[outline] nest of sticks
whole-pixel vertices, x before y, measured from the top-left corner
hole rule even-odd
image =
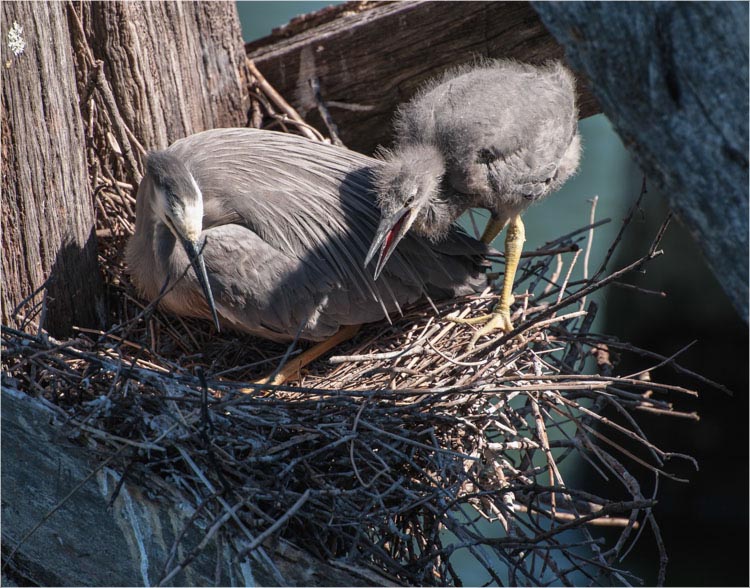
[[[597,305],[586,297],[658,257],[666,222],[642,257],[614,272],[605,271],[633,215],[629,215],[599,271],[579,282],[570,281],[571,273],[598,223],[592,222],[523,256],[516,285],[515,330],[466,349],[475,327],[446,321],[446,317],[489,313],[496,299],[494,287],[477,296],[414,307],[392,321],[368,325],[330,357],[315,362],[293,386],[259,387],[249,383],[273,371],[301,347],[279,345],[234,333],[215,334],[210,323],[163,314],[156,304],[139,300],[125,271],[121,252],[133,228],[135,187],[126,180],[127,159],[107,151],[105,137],[123,123],[91,93],[92,181],[96,189],[101,267],[110,297],[112,327],[106,331],[78,330],[73,338],[59,343],[31,325],[40,317],[28,311],[28,328],[2,330],[3,376],[55,408],[71,434],[107,457],[107,463],[165,500],[191,504],[208,533],[246,539],[236,557],[258,556],[274,537],[283,536],[325,561],[372,569],[399,584],[432,585],[462,584],[455,562],[468,554],[486,582],[511,585],[632,583],[621,561],[646,528],[656,538],[659,579],[663,583],[666,555],[653,513],[659,477],[676,477],[666,469],[674,455],[652,445],[636,422],[641,412],[694,418],[674,405],[695,392],[635,375],[617,376],[617,357],[624,352],[652,357],[654,366],[686,371],[674,361],[590,331]],[[258,125],[269,123],[299,130],[306,127],[288,114],[286,105],[254,71]],[[608,481],[609,492],[600,496],[569,482],[569,465],[586,464]],[[160,582],[166,583],[197,556],[195,552],[169,560]]]

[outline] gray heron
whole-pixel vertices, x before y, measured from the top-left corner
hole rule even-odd
[[[147,155],[146,172],[137,192],[135,232],[126,249],[126,261],[135,286],[150,301],[162,295],[160,303],[165,310],[181,315],[212,319],[217,330],[226,327],[281,342],[299,338],[320,343],[288,363],[270,383],[282,383],[297,374],[300,368],[355,333],[359,325],[381,319],[424,296],[440,299],[474,292],[486,285],[484,254],[488,248],[458,229],[448,229],[446,239],[436,244],[415,235],[404,239],[377,283],[365,268],[364,260],[380,219],[372,181],[380,161],[342,148],[284,133],[241,128],[204,131],[177,141],[166,149]]]
[[[507,224],[505,244],[505,273],[500,299],[492,314],[459,322],[486,325],[475,333],[470,345],[474,345],[478,338],[499,328],[507,332],[513,329],[510,317],[513,283],[526,234],[521,215],[530,205],[557,190],[577,170],[581,152],[574,76],[560,62],[551,62],[538,66],[507,60],[496,60],[450,71],[429,83],[409,102],[400,108],[396,116],[394,149],[383,151],[384,166],[377,168],[375,181],[382,219],[366,260],[367,264],[379,252],[374,275],[380,275],[396,245],[411,230],[436,242],[445,237],[458,216],[471,207],[487,208],[492,214],[481,240],[489,245]]]

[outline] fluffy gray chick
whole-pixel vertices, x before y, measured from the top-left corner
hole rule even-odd
[[[478,336],[499,327],[509,331],[512,327],[509,316],[513,280],[524,239],[524,230],[520,215],[532,204],[558,189],[577,170],[581,152],[574,78],[569,70],[557,61],[538,66],[507,60],[495,60],[450,71],[430,83],[397,112],[395,126],[396,135],[394,149],[383,152],[384,165],[378,170],[375,180],[381,212],[381,221],[367,258],[368,262],[379,252],[375,273],[377,278],[398,243],[410,229],[435,241],[444,238],[453,222],[468,208],[481,207],[489,210],[492,217],[481,239],[489,244],[506,224],[510,224],[506,239],[506,271],[501,299],[490,323]]]

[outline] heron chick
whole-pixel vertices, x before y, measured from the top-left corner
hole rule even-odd
[[[296,375],[301,367],[355,333],[360,324],[377,321],[424,297],[443,298],[476,292],[486,285],[483,269],[486,246],[454,228],[441,243],[432,243],[415,235],[406,236],[377,283],[364,268],[364,259],[380,218],[372,182],[380,161],[354,152],[289,134],[251,129],[215,129],[180,139],[166,149],[149,154],[136,202],[136,228],[125,253],[128,269],[141,294],[150,300],[157,299],[165,310],[181,315],[212,319],[215,324],[278,341],[301,339],[321,343],[289,361],[269,383],[279,384]]]
[[[480,337],[498,328],[508,331],[513,329],[510,317],[513,283],[525,236],[521,215],[529,206],[557,190],[577,171],[581,152],[574,76],[559,61],[537,66],[509,60],[496,60],[450,71],[430,83],[397,112],[395,123],[395,147],[383,152],[384,165],[377,169],[375,180],[381,212],[381,221],[366,259],[367,264],[378,254],[374,275],[379,276],[400,240],[411,230],[434,241],[441,240],[451,229],[452,223],[470,207],[488,208],[492,216],[481,238],[488,245],[506,225],[505,275],[500,300],[492,314],[467,321],[487,324],[475,333],[471,346]]]

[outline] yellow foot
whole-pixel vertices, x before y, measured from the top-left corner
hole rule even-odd
[[[298,379],[301,369],[340,343],[349,339],[357,333],[361,325],[348,325],[340,328],[338,332],[330,338],[315,345],[300,355],[288,361],[278,372],[275,376],[268,376],[252,383],[259,385],[282,385],[291,380]],[[257,390],[254,388],[247,388],[240,391],[247,393],[252,393]]]
[[[263,386],[267,385],[276,386],[285,384],[289,380],[289,375],[281,372],[272,377],[270,375],[253,381],[250,383],[259,386]],[[270,393],[270,389],[251,387],[241,388],[240,391],[245,394],[257,394],[266,395]]]
[[[472,337],[468,347],[471,349],[476,345],[477,340],[481,337],[489,334],[496,330],[500,330],[504,332],[509,332],[513,330],[513,325],[510,316],[510,312],[509,308],[503,309],[496,308],[491,314],[469,318],[463,318],[447,317],[448,321],[460,324],[475,325],[485,324],[484,326],[476,331]]]
[[[446,317],[446,321],[461,324],[470,325],[472,326],[482,324],[490,320],[493,316],[493,314],[489,314],[476,317],[468,318]]]
[[[281,385],[285,383],[288,378],[281,372],[273,377],[269,376],[256,380],[251,383],[261,385]]]
[[[476,343],[480,337],[487,335],[497,330],[507,333],[513,330],[513,326],[510,315],[510,311],[507,309],[496,309],[492,314],[481,317],[486,324],[474,333],[468,346],[470,350],[475,347]]]
[[[495,307],[491,314],[484,315],[476,317],[468,318],[446,317],[446,321],[457,323],[457,324],[476,325],[483,324],[491,320],[494,316],[500,312],[499,308],[503,300],[500,300]],[[511,294],[508,301],[506,313],[508,316],[508,320],[510,324],[509,309],[515,301],[515,297]]]

